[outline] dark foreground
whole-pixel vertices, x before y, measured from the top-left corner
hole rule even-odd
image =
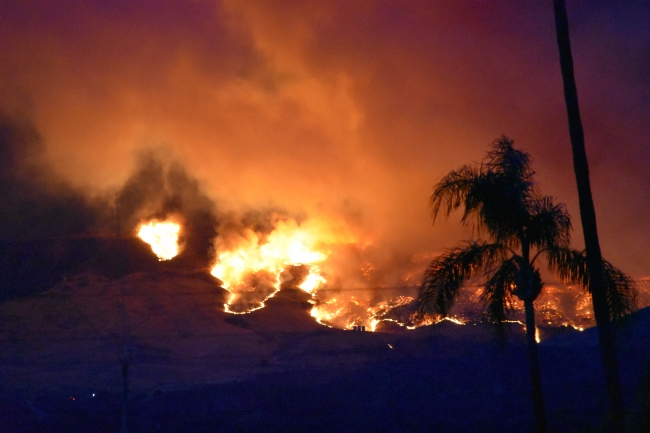
[[[232,315],[222,311],[226,294],[205,271],[157,266],[155,260],[149,267],[116,274],[95,269],[66,277],[46,290],[0,303],[0,432],[120,432],[122,427],[122,359],[129,359],[127,422],[129,432],[534,432],[533,410],[530,394],[527,356],[520,328],[514,328],[505,340],[500,340],[484,325],[458,325],[448,322],[411,331],[387,325],[378,333],[336,330],[319,325],[309,315],[308,295],[298,290],[284,290],[267,302],[267,307],[246,315]],[[607,399],[594,329],[549,338],[539,346],[550,432],[601,432],[607,420]],[[628,432],[650,432],[650,310],[644,308],[619,327],[620,356],[625,394],[629,410]]]
[[[329,330],[300,334],[277,334],[274,341],[284,348],[258,367],[269,370],[252,376],[209,384],[173,384],[131,392],[128,401],[127,421],[131,432],[453,432],[502,432],[533,431],[532,407],[529,395],[526,356],[523,345],[513,340],[505,344],[486,340],[482,332],[449,330],[458,325],[444,324],[440,330],[408,335],[345,333],[346,347],[330,344]],[[4,390],[0,403],[0,432],[117,432],[122,428],[119,365],[114,370],[115,386],[105,389],[43,385],[40,390]],[[606,420],[607,401],[596,346],[584,343],[591,335],[558,337],[540,348],[550,430],[558,432],[600,432]],[[630,431],[647,431],[649,393],[648,372],[648,352],[626,344],[621,353],[626,391],[630,408]],[[135,356],[130,375],[136,377],[153,362],[164,363],[164,359],[139,362]]]

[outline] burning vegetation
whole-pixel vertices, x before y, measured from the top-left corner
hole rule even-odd
[[[220,224],[215,242],[216,260],[211,272],[231,294],[224,310],[236,314],[245,314],[264,307],[264,302],[283,288],[297,288],[311,294],[311,317],[325,326],[347,329],[363,326],[366,330],[377,331],[390,324],[412,329],[446,320],[460,325],[486,322],[481,305],[482,286],[470,285],[464,296],[459,298],[450,317],[444,318],[429,314],[413,314],[422,264],[429,256],[411,260],[396,284],[381,272],[381,266],[368,260],[372,253],[371,242],[349,229],[341,230],[342,223],[327,219],[298,221],[276,212],[272,212],[264,216],[244,217],[227,216]],[[569,326],[580,330],[592,324],[587,294],[575,287],[549,287],[539,301],[540,316],[546,326]],[[514,314],[511,322],[522,324],[524,319]]]
[[[223,309],[231,314],[247,314],[264,307],[267,300],[283,289],[301,289],[311,296],[311,316],[322,325],[344,329],[364,329],[376,332],[390,325],[413,329],[446,320],[459,325],[473,324],[487,322],[481,304],[484,287],[470,283],[458,299],[450,316],[444,318],[433,315],[414,314],[417,291],[417,269],[427,257],[411,262],[414,271],[401,277],[402,285],[390,286],[381,283],[376,285],[379,266],[359,258],[364,256],[364,245],[369,248],[370,243],[348,229],[342,231],[340,223],[323,219],[298,221],[278,212],[238,216],[232,214],[224,216],[217,229],[218,235],[215,240],[215,259],[210,272],[231,295]],[[563,327],[581,330],[594,324],[588,294],[579,288],[571,286],[549,286],[537,302],[541,327]],[[160,260],[168,260],[179,254],[179,234],[182,230],[181,224],[170,220],[153,220],[140,224],[138,235],[149,244]],[[508,322],[523,325],[523,315],[516,312]],[[343,281],[354,281],[356,287],[346,287]],[[348,263],[348,268],[340,267],[340,263]]]
[[[154,220],[146,223],[142,223],[139,228],[137,233],[138,237],[151,246],[152,250],[160,260],[170,260],[179,254],[180,245],[179,244],[179,234],[181,226],[177,223],[169,220],[163,221],[158,221]]]
[[[43,147],[37,131],[26,122],[21,123],[1,117],[0,140],[2,197],[6,207],[2,217],[2,242],[23,242],[30,239],[113,237],[123,227],[125,233],[133,233],[149,244],[160,261],[174,260],[208,270],[231,295],[224,309],[231,313],[249,313],[264,306],[264,302],[283,288],[299,289],[309,294],[312,303],[311,316],[323,325],[344,329],[359,327],[372,331],[398,326],[410,329],[435,323],[443,319],[434,315],[413,315],[414,307],[423,270],[435,255],[390,254],[373,243],[375,239],[356,221],[352,222],[341,215],[322,213],[318,218],[292,215],[279,209],[232,212],[222,211],[184,167],[164,149],[149,149],[138,154],[133,172],[118,189],[90,196],[68,184],[55,174],[39,155]],[[570,327],[581,330],[594,324],[588,294],[579,288],[549,284],[536,302],[540,327]],[[450,313],[450,318],[460,325],[486,321],[481,306],[482,287],[469,282]],[[639,286],[639,306],[650,305],[650,285],[644,280]],[[11,274],[4,281],[24,281]],[[515,311],[511,321],[524,321]],[[4,269],[19,269],[11,263]],[[7,287],[4,292],[12,293],[13,287]],[[31,273],[21,268],[21,275]],[[18,248],[13,243],[9,252]]]
[[[224,217],[217,229],[218,236],[215,241],[215,262],[211,272],[232,295],[224,307],[228,313],[245,314],[264,307],[265,301],[284,288],[300,289],[311,295],[311,316],[322,325],[344,329],[362,328],[373,331],[381,321],[391,321],[401,324],[414,326],[411,316],[412,306],[417,288],[416,269],[422,264],[412,260],[396,284],[389,285],[391,273],[382,272],[382,265],[370,261],[375,248],[364,234],[334,217],[326,217],[298,220],[276,211],[265,213],[252,213],[241,216],[231,214]],[[428,318],[418,321],[417,325],[434,322]]]
[[[310,293],[327,282],[318,265],[325,260],[329,254],[324,239],[317,234],[317,227],[307,222],[300,227],[294,219],[283,219],[274,215],[272,223],[273,227],[270,233],[264,235],[246,227],[239,233],[233,233],[227,239],[217,237],[217,260],[211,272],[231,294],[229,302],[225,305],[226,311],[237,313],[249,312],[264,306],[264,301],[275,294],[284,285],[296,287]]]

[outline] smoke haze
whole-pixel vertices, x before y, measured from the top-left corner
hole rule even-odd
[[[29,123],[16,121],[0,114],[0,204],[0,240],[23,240],[81,235],[95,228],[103,203],[99,199],[93,202],[81,192],[74,188],[62,177],[52,172],[51,167],[42,158],[43,144],[37,131]]]
[[[2,236],[54,236],[113,231],[116,199],[119,206],[123,230],[131,230],[139,219],[178,213],[187,219],[186,245],[204,259],[214,253],[211,245],[223,218],[232,211],[244,226],[262,225],[251,216],[279,210],[300,221],[324,215],[360,231],[373,246],[339,255],[340,267],[357,265],[347,259],[357,254],[360,262],[373,262],[378,269],[370,284],[399,284],[413,261],[454,245],[467,237],[453,217],[432,227],[427,206],[432,187],[446,172],[483,157],[493,139],[505,133],[531,154],[542,192],[566,203],[575,223],[574,244],[581,247],[581,233],[551,3],[508,1],[495,6],[488,2],[321,1],[317,2],[207,1],[128,1],[75,3],[11,0],[0,4],[0,107],[4,112],[2,136]],[[647,275],[650,231],[644,217],[650,212],[649,87],[645,71],[650,67],[650,11],[645,1],[595,6],[568,5],[575,65],[603,253],[611,261],[637,278]]]

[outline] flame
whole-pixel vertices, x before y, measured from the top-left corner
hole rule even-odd
[[[466,323],[467,322],[462,319],[457,317],[452,317],[446,316],[448,317],[444,317],[441,321],[445,320],[448,321],[449,321],[458,325],[465,325]]]
[[[143,223],[139,226],[137,234],[143,241],[149,244],[159,260],[169,260],[178,255],[180,247],[178,241],[181,225],[170,220],[161,221],[153,220],[147,223]]]
[[[237,236],[226,239],[218,239],[217,250],[217,260],[210,274],[222,281],[222,286],[233,294],[225,307],[228,312],[249,312],[264,306],[264,301],[275,295],[282,285],[293,286],[313,294],[322,286],[326,284],[327,280],[319,265],[330,256],[329,245],[354,241],[350,234],[345,232],[337,232],[331,227],[321,221],[309,220],[300,225],[293,219],[276,219],[273,230],[267,235],[248,229],[241,230]]]
[[[434,314],[415,314],[413,310],[418,288],[418,273],[431,256],[413,257],[410,263],[402,259],[399,274],[391,267],[395,262],[388,262],[373,249],[372,243],[353,232],[345,225],[325,217],[298,222],[287,217],[266,220],[255,230],[235,219],[226,226],[220,228],[215,247],[217,259],[211,272],[231,294],[225,308],[228,312],[242,314],[264,307],[264,303],[282,288],[300,289],[309,294],[313,305],[310,314],[319,323],[325,326],[346,329],[364,325],[367,331],[381,330],[380,322],[389,322],[410,329],[436,324],[445,319],[459,325],[485,323],[481,299],[483,287],[479,285],[466,286],[460,293],[450,317],[444,318]],[[535,304],[540,323],[547,325],[570,326],[579,331],[594,324],[589,295],[577,287],[548,285]],[[509,305],[510,322],[523,325],[523,305],[515,297]],[[650,279],[641,280],[642,292],[650,292]],[[540,341],[540,331],[536,328],[536,340]],[[391,287],[385,283],[399,284]]]
[[[299,288],[307,292],[311,293],[326,283],[326,279],[320,274],[320,270],[318,266],[312,266],[309,273],[305,279],[304,282],[299,285]]]
[[[312,308],[310,312],[311,316],[315,318],[318,323],[329,327],[333,327],[330,323],[334,322],[334,319],[346,313],[346,308],[345,304],[341,305],[335,297],[326,302],[320,303]],[[347,330],[354,325],[348,323],[342,327]]]

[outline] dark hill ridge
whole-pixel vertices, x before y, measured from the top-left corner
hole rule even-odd
[[[56,276],[62,279],[51,288],[26,296],[35,289],[27,290],[18,298],[0,303],[0,336],[8,349],[0,353],[0,361],[7,367],[2,378],[6,386],[27,390],[47,384],[53,390],[69,387],[111,388],[119,377],[120,359],[126,350],[132,359],[132,385],[134,389],[149,390],[159,386],[220,381],[249,376],[262,372],[290,369],[296,364],[318,368],[331,362],[353,364],[372,355],[378,346],[383,351],[396,336],[389,334],[353,333],[320,325],[310,315],[310,296],[302,290],[286,287],[266,301],[266,307],[247,314],[232,314],[224,312],[224,304],[230,295],[207,270],[193,268],[181,258],[159,263],[147,245],[137,239],[111,239],[81,238],[68,240],[58,247],[29,244],[26,249],[33,253],[30,267],[47,258],[64,265]],[[405,328],[396,327],[392,333],[406,333]],[[37,366],[38,375],[28,366]],[[416,337],[421,332],[408,332]]]
[[[72,431],[119,431],[122,358],[129,358],[130,422],[133,431],[283,431],[413,431],[466,432],[529,431],[533,429],[525,346],[517,329],[504,340],[496,339],[491,329],[480,324],[462,326],[449,322],[410,331],[400,327],[377,333],[347,331],[321,326],[310,317],[309,294],[287,287],[268,300],[265,308],[243,315],[226,314],[223,306],[229,295],[204,268],[193,266],[191,260],[158,261],[140,240],[77,239],[58,249],[51,244],[30,246],[27,251],[45,250],[47,254],[33,256],[33,264],[45,256],[65,265],[56,284],[41,283],[48,290],[26,290],[20,297],[0,302],[0,432]],[[597,428],[608,405],[593,330],[548,339],[540,345],[543,380],[551,431],[574,432]],[[645,406],[636,396],[645,394],[640,384],[650,375],[650,310],[644,309],[627,319],[618,331],[626,397],[633,411],[630,422],[638,423]]]
[[[152,271],[139,271],[117,278],[89,271],[67,277],[45,292],[0,303],[0,336],[12,349],[2,353],[5,362],[21,358],[19,370],[7,375],[4,383],[19,387],[48,382],[52,387],[91,384],[98,387],[109,386],[113,382],[125,344],[133,359],[133,384],[148,389],[171,382],[196,382],[208,379],[216,381],[266,370],[273,364],[273,351],[278,350],[281,335],[333,331],[316,323],[310,315],[309,294],[297,289],[285,288],[267,301],[267,306],[250,314],[236,315],[224,312],[224,305],[230,294],[218,285],[218,281],[205,270],[188,269],[172,262],[151,262]],[[87,376],[84,368],[77,370],[73,367],[61,383],[59,371],[65,366],[98,366],[95,375]],[[38,378],[21,368],[25,365],[40,365]]]
[[[85,272],[89,272],[112,279],[139,272],[151,272],[174,269],[207,269],[209,264],[204,257],[188,249],[183,251],[171,261],[159,261],[148,244],[136,237],[123,238],[103,237],[71,237],[20,241],[0,240],[0,300],[17,298],[45,291],[66,277],[72,276]]]
[[[65,277],[77,274],[87,270],[111,278],[115,278],[140,270],[154,270],[159,262],[148,245],[137,238],[112,238],[78,237],[76,238],[42,239],[27,241],[0,241],[0,300],[27,296],[47,290]]]
[[[480,325],[462,326],[449,322],[415,330],[392,333],[354,332],[328,328],[315,323],[309,315],[308,295],[298,289],[283,289],[267,302],[265,308],[241,316],[224,312],[223,304],[229,295],[206,271],[172,267],[148,272],[140,271],[115,280],[89,271],[67,278],[44,293],[4,302],[0,306],[0,381],[1,385],[0,416],[2,431],[115,431],[119,429],[121,376],[120,361],[126,350],[130,360],[130,421],[133,431],[390,431],[418,431],[465,432],[529,431],[534,425],[529,401],[525,345],[517,332],[504,341],[496,339],[491,329]],[[551,431],[576,432],[599,424],[607,406],[596,347],[588,343],[592,330],[546,341],[540,347]],[[650,361],[647,344],[650,310],[645,309],[630,317],[619,330],[626,395],[638,419],[642,406],[634,400]]]

